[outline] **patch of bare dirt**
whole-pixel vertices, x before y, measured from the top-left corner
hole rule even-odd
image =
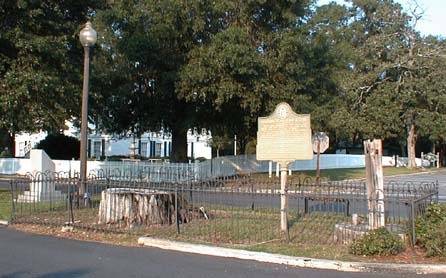
[[[126,234],[108,233],[94,231],[92,230],[74,229],[71,231],[62,232],[62,227],[48,226],[28,224],[15,224],[9,227],[11,227],[17,230],[29,233],[45,235],[71,239],[77,240],[98,242],[116,245],[125,246],[138,246],[137,240],[138,236]]]

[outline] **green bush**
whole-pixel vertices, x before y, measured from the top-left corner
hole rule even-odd
[[[387,255],[394,255],[399,253],[404,250],[404,245],[401,239],[396,235],[390,232],[383,227],[381,227],[370,232],[366,235],[354,241],[351,245],[349,249],[350,253],[356,255]]]
[[[49,134],[45,139],[41,141],[37,144],[36,149],[41,149],[45,151],[49,155],[51,159],[55,159],[70,160],[73,158],[79,158],[80,150],[80,141],[74,137],[66,136],[62,134]]]
[[[5,148],[4,150],[0,152],[0,158],[8,158],[13,157],[9,150],[7,149],[9,148]]]
[[[109,161],[122,161],[122,159],[124,159],[128,158],[128,156],[120,155],[115,155],[111,156],[108,156],[107,159]]]
[[[258,140],[254,139],[250,141],[246,144],[245,150],[245,154],[256,154],[256,149],[257,141]]]
[[[425,250],[427,256],[431,256],[446,257],[446,204],[431,204],[427,209],[426,216],[417,218],[416,223],[416,236],[417,240],[416,244]]]

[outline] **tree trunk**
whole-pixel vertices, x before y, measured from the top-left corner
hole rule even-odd
[[[99,208],[99,224],[123,224],[124,226],[131,227],[137,225],[166,224],[172,224],[176,222],[176,212],[178,212],[186,206],[186,201],[179,196],[177,202],[175,193],[169,192],[157,191],[146,189],[118,188],[112,188],[103,191],[101,195],[101,200]]]
[[[204,219],[208,220],[209,216],[203,207],[194,207],[190,206],[182,194],[158,190],[131,188],[110,188],[103,191],[102,190],[98,216],[98,224],[117,225],[131,228],[135,226],[146,226],[158,224],[158,225],[185,224],[197,219]]]
[[[187,129],[176,128],[172,128],[172,151],[171,158],[172,162],[186,162],[188,161],[187,152]]]
[[[169,125],[171,129],[172,135],[172,152],[170,158],[172,162],[188,162],[187,149],[188,151],[187,138],[187,134],[189,127],[190,118],[191,111],[194,111],[185,101],[179,100],[175,94],[175,87],[171,83],[172,96],[173,98],[172,107],[174,114]]]
[[[440,158],[440,167],[443,167],[444,164],[445,152],[446,147],[444,143],[442,141],[439,146]]]
[[[408,134],[407,141],[408,160],[408,164],[407,166],[408,168],[412,168],[416,167],[415,156],[416,136],[417,138],[416,132],[416,128],[414,124],[411,124],[410,127]]]

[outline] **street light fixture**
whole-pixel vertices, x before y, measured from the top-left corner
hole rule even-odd
[[[88,103],[89,81],[89,56],[90,48],[96,43],[97,39],[97,32],[93,28],[91,23],[88,20],[87,22],[80,32],[79,39],[84,49],[84,62],[83,83],[82,100],[81,123],[81,135],[80,158],[81,162],[80,177],[81,181],[80,192],[79,191],[80,196],[84,196],[86,192],[87,162],[87,138],[88,116]]]

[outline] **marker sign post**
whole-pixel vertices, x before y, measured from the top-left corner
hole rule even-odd
[[[275,110],[270,116],[258,118],[258,125],[256,155],[257,160],[271,160],[280,164],[281,179],[281,231],[288,233],[287,216],[287,190],[286,186],[287,180],[288,164],[296,160],[309,160],[313,159],[310,114],[296,114],[287,103],[279,103]]]

